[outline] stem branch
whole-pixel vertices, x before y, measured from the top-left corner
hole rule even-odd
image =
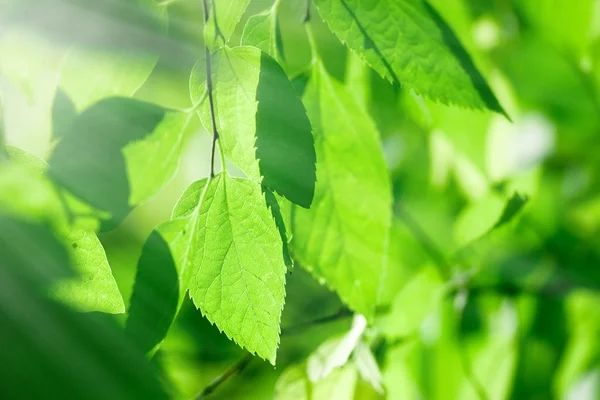
[[[207,89],[210,107],[211,117],[211,121],[213,129],[213,137],[211,153],[211,163],[210,176],[214,178],[214,169],[215,155],[216,143],[219,138],[218,129],[217,131],[215,112],[214,108],[213,87],[211,67],[211,52],[209,49],[207,44],[205,44],[205,57],[206,63],[207,85]],[[204,15],[204,19],[205,27],[208,23],[209,19],[209,14],[208,9],[207,0],[202,0],[203,9]]]
[[[218,376],[207,386],[199,393],[195,397],[196,400],[203,399],[210,395],[221,385],[230,378],[238,374],[244,370],[253,359],[253,354],[247,353],[234,363]],[[316,319],[308,322],[282,329],[281,336],[285,335],[294,334],[312,326],[319,325],[335,321],[352,315],[351,311],[346,308],[342,308],[334,314]]]
[[[223,373],[218,376],[195,397],[196,400],[204,399],[210,395],[223,383],[229,378],[242,372],[253,359],[253,354],[247,353],[241,358],[226,369]]]

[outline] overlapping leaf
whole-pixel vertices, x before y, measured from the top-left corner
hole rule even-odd
[[[218,43],[219,35],[227,43],[234,32],[236,28],[251,0],[207,0],[209,7],[208,13],[210,18],[205,28],[204,36],[207,44],[214,49]]]
[[[125,98],[111,98],[99,102],[82,113],[71,125],[69,131],[54,149],[49,161],[51,175],[60,184],[77,196],[95,207],[112,215],[112,224],[118,223],[127,215],[131,208],[147,199],[162,188],[173,176],[177,168],[184,133],[192,114],[168,110],[152,104]]]
[[[227,157],[243,171],[249,178],[259,182],[295,203],[308,208],[313,200],[315,180],[315,153],[310,123],[301,102],[283,70],[270,56],[253,47],[237,47],[232,49],[225,47],[214,54],[213,75],[216,122],[220,137],[220,143]],[[193,70],[190,83],[192,100],[195,104],[205,91],[202,61]],[[210,108],[207,100],[199,113],[206,130],[212,131]]]
[[[316,0],[315,2],[321,16],[338,37],[382,76],[393,82],[397,82],[415,90],[419,94],[440,102],[471,108],[485,108],[501,113],[505,113],[487,83],[456,36],[435,10],[425,0]]]
[[[195,183],[185,192],[174,211],[173,220],[159,227],[158,231],[164,240],[154,238],[166,252],[165,243],[169,246],[180,279],[168,271],[168,285],[168,302],[149,311],[154,315],[163,317],[150,334],[147,350],[160,342],[178,309],[187,288],[195,304],[209,320],[241,346],[274,364],[279,340],[279,323],[285,295],[284,290],[286,267],[282,249],[282,240],[262,193],[261,186],[248,180],[231,178],[224,175],[219,175],[213,179]],[[151,289],[152,276],[157,276],[158,272],[152,272],[150,264],[162,269],[148,256],[143,256],[148,262],[139,265],[138,279],[147,289],[146,294]],[[135,313],[134,304],[140,304],[139,311],[144,312],[144,306],[135,299],[139,293],[136,285],[131,313]],[[167,266],[174,266],[168,258]]]
[[[0,340],[4,362],[0,365],[0,378],[2,382],[0,393],[1,397],[41,398],[45,397],[58,398],[120,399],[135,398],[167,399],[166,393],[159,382],[156,372],[140,354],[133,350],[115,324],[97,315],[75,313],[45,296],[49,287],[54,285],[57,279],[70,279],[72,275],[67,251],[46,226],[23,221],[0,215],[0,298],[0,325],[2,329]]]
[[[303,99],[314,129],[318,163],[317,185],[314,202],[310,210],[295,209],[293,223],[293,242],[294,254],[302,265],[327,282],[354,311],[372,317],[378,297],[380,282],[385,271],[387,244],[391,221],[392,195],[386,167],[379,144],[377,131],[371,119],[347,90],[328,75],[321,63],[317,61]]]
[[[69,255],[78,275],[67,280],[58,281],[52,289],[52,293],[55,297],[81,311],[96,311],[108,313],[123,313],[125,309],[123,300],[113,276],[103,247],[91,228],[93,221],[78,221],[79,226],[71,227],[65,207],[73,207],[75,214],[80,211],[89,211],[69,199],[66,193],[62,199],[56,189],[44,175],[46,164],[32,155],[10,147],[9,152],[12,163],[0,168],[0,203],[4,212],[51,224],[55,230],[68,245]]]
[[[281,64],[284,58],[278,14],[279,1],[276,1],[270,9],[249,18],[244,28],[241,41],[241,46],[253,46],[268,54]]]

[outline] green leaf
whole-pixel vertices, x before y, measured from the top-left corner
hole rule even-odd
[[[472,60],[451,29],[435,10],[425,0],[315,0],[319,13],[339,39],[364,60],[382,76],[392,82],[397,82],[433,100],[469,108],[488,109],[505,114],[485,79],[475,66]]]
[[[120,98],[111,98],[99,102],[82,113],[72,124],[70,130],[55,148],[49,160],[51,176],[61,185],[96,208],[111,213],[113,225],[119,222],[129,213],[132,206],[139,204],[161,189],[173,176],[177,167],[184,133],[191,116],[177,111],[171,111],[155,105],[132,99]]]
[[[435,267],[428,265],[422,269],[419,273],[413,276],[410,280],[398,293],[391,304],[390,313],[382,317],[379,322],[378,326],[384,335],[391,338],[398,338],[409,336],[414,334],[418,331],[426,317],[439,307],[445,292],[445,286],[444,281],[439,272]]]
[[[226,156],[249,177],[299,205],[308,209],[313,199],[315,182],[315,153],[310,123],[307,117],[302,103],[281,67],[268,55],[253,47],[237,47],[232,49],[224,47],[215,54],[212,68],[216,121],[222,147]],[[203,61],[195,66],[190,82],[192,102],[197,104],[204,92]],[[203,124],[208,131],[212,131],[212,125],[209,102],[205,102],[199,114]]]
[[[67,197],[68,192],[62,200],[56,189],[45,176],[46,164],[34,156],[15,148],[9,148],[11,163],[0,170],[0,204],[5,212],[35,221],[50,223],[54,229],[68,246],[71,261],[78,275],[74,278],[58,282],[52,289],[53,296],[81,311],[88,312],[93,311],[116,314],[125,312],[124,302],[114,279],[103,248],[95,233],[87,225],[92,226],[93,222],[79,222],[77,227],[72,227],[64,207],[74,207],[77,213],[79,206]]]
[[[58,239],[54,237],[47,227],[0,216],[0,304],[0,324],[2,331],[0,338],[3,362],[0,366],[3,398],[64,398],[115,399],[138,398],[167,399],[166,394],[160,384],[156,372],[140,354],[132,350],[131,344],[125,341],[119,328],[111,321],[97,315],[76,313],[46,297],[46,288],[58,279],[68,278],[71,274],[68,255]]]
[[[487,235],[511,221],[517,216],[528,201],[528,197],[516,193],[508,200],[496,195],[491,194],[480,200],[468,206],[459,216],[454,228],[455,240],[459,246],[464,246],[473,241]]]
[[[124,147],[123,151],[127,164],[127,169],[131,190],[129,201],[132,205],[139,204],[150,198],[167,184],[175,175],[179,162],[185,132],[193,114],[187,114],[175,111],[168,111],[162,121],[155,128],[153,132],[142,140],[131,142]]]
[[[60,281],[52,290],[53,295],[58,299],[80,311],[87,312],[94,311],[115,314],[120,314],[125,312],[124,302],[110,268],[104,249],[95,233],[82,230],[74,230],[66,237],[66,241],[71,247],[70,254],[74,267],[78,274],[75,278]]]
[[[206,42],[212,49],[216,48],[216,42],[220,33],[226,44],[234,32],[236,27],[240,21],[251,0],[208,0],[209,4],[209,20],[204,30],[204,37]],[[215,22],[215,14],[216,16],[216,25]]]
[[[250,17],[245,25],[241,41],[241,46],[253,46],[268,54],[279,63],[282,64],[284,57],[278,14],[279,1],[275,1],[272,7],[264,12]]]
[[[88,40],[82,40],[70,49],[64,61],[61,76],[60,86],[72,101],[77,110],[81,111],[102,99],[117,96],[131,97],[138,90],[151,74],[160,56],[157,39],[167,31],[167,9],[153,0],[129,0],[114,2],[99,1],[94,4],[81,4],[93,17],[88,17],[91,26],[98,25],[97,29],[106,33],[105,37]]]
[[[369,318],[373,316],[379,293],[380,284],[386,267],[387,244],[391,221],[392,196],[387,170],[378,140],[378,134],[373,122],[343,85],[331,79],[319,61],[315,66],[304,96],[304,101],[314,129],[318,163],[317,168],[318,173],[315,200],[310,210],[295,209],[293,223],[293,243],[294,255],[303,266],[327,283],[349,307]]]
[[[281,238],[266,205],[259,185],[243,179],[235,179],[221,175],[209,182],[191,219],[196,229],[196,234],[192,236],[194,270],[190,270],[190,296],[206,317],[240,345],[275,364],[276,352],[279,343],[280,321],[285,295],[284,289],[286,268],[282,254]]]
[[[221,174],[210,180],[204,180],[194,183],[183,195],[173,212],[173,220],[160,226],[158,230],[170,248],[179,274],[179,305],[173,309],[174,292],[170,291],[165,306],[156,305],[157,315],[165,315],[161,323],[173,318],[181,304],[182,294],[189,288],[191,298],[206,318],[242,347],[275,364],[276,352],[279,343],[280,319],[284,302],[286,265],[284,260],[282,239],[264,198],[261,186],[248,180],[231,178]],[[161,331],[157,328],[152,345],[159,344]],[[171,274],[168,280],[170,287],[175,284]],[[146,256],[150,265],[159,266]],[[161,268],[172,268],[172,264],[168,263]]]
[[[143,353],[149,353],[162,342],[179,310],[186,289],[181,287],[177,267],[168,243],[162,235],[160,231],[166,231],[166,223],[151,233],[143,248],[142,253],[138,262],[137,271],[125,332]]]

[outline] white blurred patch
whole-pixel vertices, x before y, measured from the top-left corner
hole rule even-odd
[[[345,365],[358,343],[367,325],[367,321],[365,317],[361,315],[355,315],[349,332],[339,338],[329,340],[321,345],[309,358],[307,364],[307,373],[311,382],[316,382],[325,378],[335,369]]]
[[[523,171],[540,163],[554,151],[556,139],[556,128],[543,114],[537,113],[531,113],[524,116],[517,124],[517,133],[514,143],[514,154],[513,161],[516,170]]]
[[[565,397],[566,400],[597,400],[600,393],[600,371],[596,369],[580,377],[571,387]]]
[[[529,113],[524,115],[512,124],[502,117],[498,117],[493,120],[488,133],[487,156],[487,167],[490,177],[494,180],[501,180],[526,171],[540,164],[555,151],[556,139],[556,128],[545,116],[539,113]]]
[[[496,22],[489,18],[482,18],[474,24],[472,34],[474,39],[476,43],[481,49],[486,50],[491,50],[499,44],[500,38],[501,33],[500,28]]]
[[[384,159],[389,169],[392,171],[398,168],[404,156],[405,150],[403,141],[401,135],[395,134],[390,136],[383,140],[383,145],[382,147]]]
[[[432,346],[439,340],[441,333],[441,322],[439,312],[435,312],[428,315],[426,319],[423,322],[420,327],[420,339],[425,345]]]
[[[517,312],[512,302],[505,300],[498,311],[491,316],[490,326],[490,331],[498,335],[505,337],[512,337],[516,334],[518,326],[518,317]]]

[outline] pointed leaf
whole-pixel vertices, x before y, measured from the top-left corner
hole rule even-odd
[[[318,163],[318,177],[314,203],[310,210],[296,209],[293,222],[293,242],[294,254],[303,266],[322,279],[338,293],[341,299],[355,311],[371,319],[378,299],[380,283],[386,264],[386,250],[391,221],[392,196],[387,170],[378,141],[378,134],[373,122],[351,94],[339,83],[331,79],[320,62],[315,67],[304,96],[304,101],[314,128]]]
[[[108,262],[104,249],[94,232],[87,228],[72,227],[65,212],[65,207],[55,188],[44,175],[47,166],[42,160],[18,149],[10,148],[9,153],[12,163],[0,170],[0,204],[5,212],[41,222],[49,222],[68,246],[71,259],[78,276],[60,281],[51,290],[53,296],[81,311],[88,312],[92,311],[116,314],[125,312],[124,303]]]
[[[182,300],[186,289],[180,290],[179,280],[177,267],[172,255],[169,245],[160,233],[161,227],[153,231],[143,247],[141,256],[138,262],[136,278],[126,325],[125,332],[143,353],[149,353],[163,341],[179,309],[180,299]]]
[[[71,257],[78,276],[72,279],[60,281],[52,291],[56,298],[80,311],[87,312],[94,311],[115,314],[120,314],[125,312],[124,302],[110,268],[104,249],[95,233],[82,230],[74,230],[66,239],[71,247]]]
[[[236,179],[223,175],[218,175],[214,179],[197,182],[186,191],[174,211],[173,219],[161,233],[169,244],[179,269],[180,283],[189,289],[191,298],[208,320],[241,346],[274,364],[279,340],[281,310],[284,303],[286,266],[284,261],[282,240],[272,216],[267,207],[260,185],[245,179]]]
[[[314,0],[319,12],[330,28],[347,46],[369,64],[382,76],[393,82],[398,82],[433,100],[469,108],[486,108],[500,113],[504,112],[485,79],[476,67],[472,60],[451,29],[435,10],[424,0]]]
[[[239,47],[231,49],[224,47],[214,55],[213,74],[216,122],[220,137],[220,142],[227,157],[251,179],[259,182],[298,205],[308,208],[313,200],[315,180],[315,154],[310,124],[302,104],[286,75],[276,61],[258,49],[250,47]],[[202,96],[204,89],[203,62],[199,62],[192,73],[190,84],[192,100],[195,104]],[[206,101],[200,113],[203,124],[207,130],[213,131],[209,105]]]

